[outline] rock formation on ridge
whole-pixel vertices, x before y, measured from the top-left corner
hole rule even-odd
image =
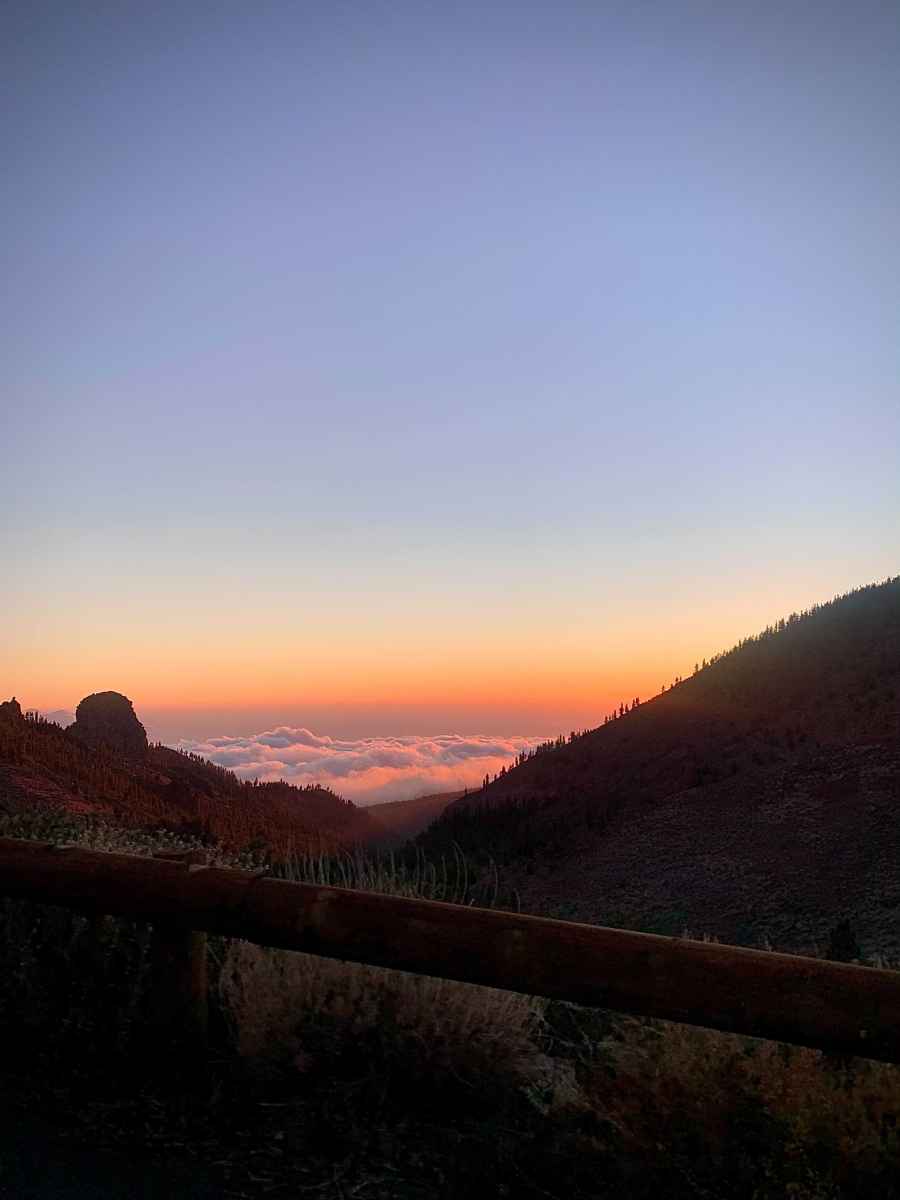
[[[131,701],[125,696],[113,691],[90,694],[77,705],[75,722],[68,731],[90,747],[106,746],[128,757],[139,758],[146,756],[148,747],[146,731],[136,715]]]

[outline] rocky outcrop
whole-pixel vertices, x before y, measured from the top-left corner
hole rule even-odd
[[[142,758],[147,754],[148,746],[146,731],[136,715],[131,701],[125,696],[113,691],[91,694],[81,701],[76,710],[75,721],[67,731],[89,746],[109,748],[129,758]]]
[[[8,722],[18,722],[23,720],[23,716],[21,708],[15,697],[10,698],[12,699],[0,703],[0,720]]]

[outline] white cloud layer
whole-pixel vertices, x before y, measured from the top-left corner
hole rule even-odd
[[[516,755],[546,739],[540,737],[467,735],[412,736],[341,740],[315,734],[307,729],[282,726],[246,737],[215,737],[202,741],[182,739],[178,744],[180,749],[197,753],[229,769],[243,779],[284,780],[301,786],[310,783],[324,784],[358,804],[366,805],[479,785],[487,773],[492,775],[505,765],[509,765]]]

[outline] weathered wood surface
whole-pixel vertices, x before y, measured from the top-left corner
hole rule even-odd
[[[208,982],[207,933],[165,921],[154,923],[150,959],[149,1019],[161,1048],[168,1042],[181,1054],[203,1056],[208,1045]],[[177,862],[185,870],[202,862],[202,851],[164,851],[155,853],[154,858]]]
[[[238,871],[0,838],[0,893],[92,912],[106,912],[249,940],[255,943],[473,983],[894,1062],[900,1062],[900,973],[858,966],[448,904],[288,882]]]
[[[154,927],[150,958],[149,1020],[160,1041],[171,1040],[183,1052],[192,1050],[201,1055],[206,1050],[208,1038],[207,934],[162,922]]]

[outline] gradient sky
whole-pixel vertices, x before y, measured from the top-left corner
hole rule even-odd
[[[2,5],[3,277],[2,605],[0,690],[41,708],[71,707],[85,693],[112,687],[129,695],[153,732],[166,738],[249,734],[281,723],[341,737],[450,732],[543,734],[597,723],[620,697],[651,694],[678,672],[787,612],[897,571],[900,563],[900,8],[894,3],[333,3],[28,3]]]

